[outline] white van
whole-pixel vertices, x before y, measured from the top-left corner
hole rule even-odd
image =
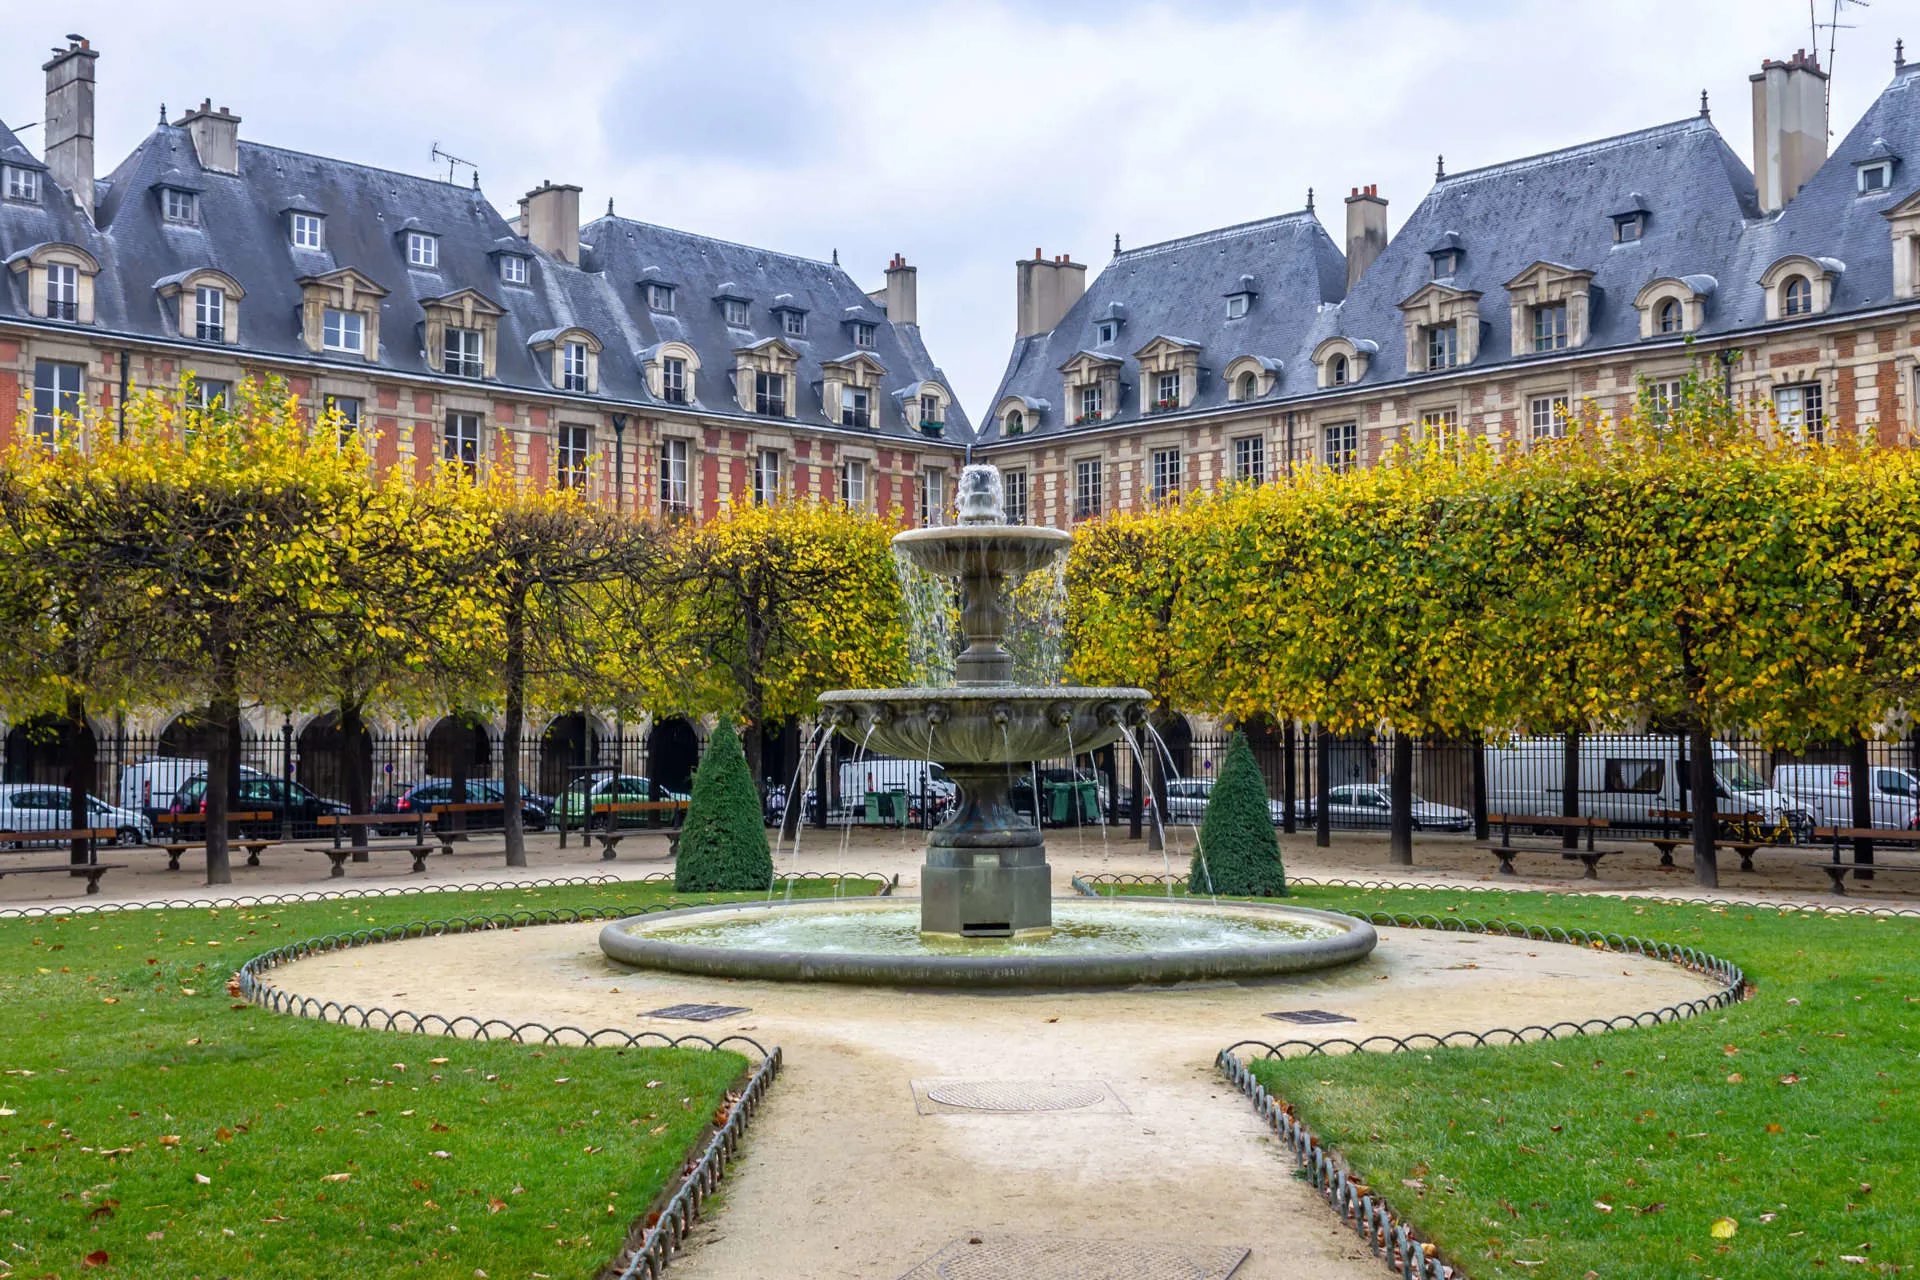
[[[839,765],[838,792],[843,804],[863,805],[867,792],[903,791],[917,798],[924,788],[936,802],[936,808],[943,808],[957,797],[957,789],[940,764],[923,761],[871,756]]]
[[[123,765],[118,802],[122,808],[136,811],[149,817],[169,811],[177,791],[191,778],[206,772],[207,763],[204,759],[160,757]]]
[[[1605,819],[1615,825],[1659,825],[1649,816],[1652,810],[1690,808],[1684,788],[1686,773],[1682,763],[1685,739],[1676,735],[1594,735],[1581,736],[1578,785],[1581,816]],[[1499,746],[1489,745],[1485,752],[1489,812],[1534,815],[1562,814],[1565,740],[1557,735],[1517,739]],[[1716,741],[1713,750],[1718,812],[1758,812],[1768,824],[1784,821],[1806,840],[1814,823],[1810,812],[1758,777],[1730,747]]]
[[[1853,827],[1852,772],[1847,765],[1815,764],[1777,766],[1773,776],[1774,789],[1786,795],[1811,814],[1815,825],[1826,827]],[[1908,771],[1876,765],[1872,769],[1871,825],[1880,828],[1909,828],[1915,825],[1916,803],[1920,798],[1920,782]]]

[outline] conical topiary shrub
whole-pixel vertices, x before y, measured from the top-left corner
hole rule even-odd
[[[674,887],[681,892],[747,891],[767,889],[773,876],[772,857],[763,822],[762,809],[736,732],[728,720],[722,719],[709,741],[693,781],[691,798],[678,846]]]
[[[1199,847],[1191,864],[1189,888],[1191,893],[1242,896],[1282,896],[1286,892],[1284,871],[1264,780],[1244,733],[1235,732],[1209,799],[1199,833]]]

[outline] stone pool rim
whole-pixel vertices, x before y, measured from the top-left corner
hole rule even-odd
[[[1379,936],[1371,924],[1346,914],[1268,902],[1199,903],[1182,898],[1179,909],[1207,915],[1279,915],[1335,927],[1341,932],[1329,937],[1227,947],[1133,952],[1108,955],[924,956],[739,949],[668,942],[646,936],[652,931],[717,913],[899,910],[917,908],[917,898],[891,898],[875,901],[817,900],[788,904],[734,903],[699,906],[624,918],[602,928],[599,947],[610,959],[636,968],[718,978],[904,987],[1059,990],[1065,988],[1108,988],[1277,977],[1326,969],[1359,961],[1374,951]],[[1098,903],[1101,910],[1167,910],[1161,900],[1115,898]],[[628,932],[635,925],[645,926],[643,933]]]

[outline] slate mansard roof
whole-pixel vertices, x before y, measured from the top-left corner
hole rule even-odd
[[[1539,356],[1512,354],[1507,282],[1540,261],[1591,272],[1589,340],[1572,355],[1632,347],[1642,341],[1635,296],[1655,278],[1676,277],[1707,293],[1700,337],[1752,330],[1768,324],[1760,276],[1790,253],[1843,263],[1828,316],[1892,303],[1892,241],[1883,213],[1920,187],[1920,64],[1906,65],[1783,211],[1762,214],[1750,170],[1703,115],[1439,179],[1344,298],[1344,258],[1311,213],[1299,213],[1202,234],[1115,256],[1053,332],[1017,341],[992,406],[1016,394],[1049,406],[1019,439],[1071,431],[1059,368],[1076,350],[1095,346],[1093,322],[1118,304],[1130,318],[1113,350],[1126,357],[1118,422],[1173,421],[1224,405],[1228,391],[1218,373],[1242,355],[1278,360],[1282,374],[1262,402],[1283,403],[1395,384],[1410,390],[1436,375],[1406,370],[1404,302],[1433,279],[1432,250],[1457,247],[1459,267],[1443,284],[1481,294],[1479,354],[1454,374],[1521,366]],[[1160,332],[1200,342],[1203,382],[1190,410],[1145,415],[1133,353]],[[1318,344],[1338,336],[1370,350],[1366,375],[1352,387],[1320,391],[1310,358]],[[1857,194],[1856,165],[1894,156],[1893,184],[1883,193]],[[1223,299],[1250,273],[1260,292],[1247,319],[1229,321]],[[1646,215],[1641,240],[1615,243],[1613,215],[1640,209]],[[1002,440],[997,419],[980,426],[982,441]]]
[[[577,326],[601,341],[598,400],[611,409],[669,408],[648,394],[641,362],[658,343],[678,339],[695,348],[700,364],[694,409],[704,415],[777,422],[741,412],[730,391],[735,349],[778,336],[801,353],[795,427],[830,427],[821,410],[819,359],[840,356],[855,345],[842,320],[857,312],[876,328],[871,353],[886,370],[874,425],[878,434],[919,438],[917,405],[910,427],[901,396],[927,379],[948,388],[946,442],[964,445],[972,436],[968,421],[913,325],[896,325],[839,266],[743,246],[609,216],[582,226],[579,268],[541,253],[476,189],[241,140],[237,176],[203,169],[187,128],[161,124],[96,187],[97,229],[2,123],[0,162],[41,169],[41,199],[36,205],[0,200],[0,261],[49,241],[75,244],[99,260],[93,330],[326,365],[365,376],[391,372],[438,377],[424,353],[422,302],[471,289],[500,306],[495,378],[472,381],[476,391],[553,391],[549,362],[528,343]],[[301,278],[352,267],[383,289],[380,360],[310,352],[300,337]],[[156,286],[202,267],[224,272],[243,288],[239,347],[182,341]],[[750,331],[727,328],[715,294],[731,279],[750,296]],[[162,217],[160,187],[193,190],[199,203],[196,225],[170,223]],[[291,242],[290,215],[296,210],[325,216],[322,250],[297,249]],[[432,270],[408,266],[405,233],[411,229],[438,236],[438,264]],[[28,318],[23,277],[0,278],[0,318]],[[641,279],[649,273],[676,287],[676,313],[650,313]],[[775,300],[807,310],[807,335],[787,337],[773,308]],[[498,259],[507,253],[527,259],[526,284],[505,284]]]

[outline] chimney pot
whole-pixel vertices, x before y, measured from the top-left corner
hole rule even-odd
[[[1069,254],[1057,255],[1049,262],[1037,247],[1033,259],[1016,263],[1016,337],[1022,339],[1053,330],[1085,291],[1086,265],[1071,262]]]
[[[576,185],[559,184],[543,179],[542,183],[522,200],[522,234],[538,248],[553,258],[573,264],[579,262],[579,197],[582,189]]]
[[[223,107],[217,112],[213,109],[210,98],[205,98],[200,106],[175,123],[176,127],[187,127],[202,168],[210,171],[231,174],[238,174],[238,129],[242,119]]]
[[[890,322],[896,324],[917,324],[917,269],[908,264],[903,254],[896,252],[885,274],[884,303]]]
[[[1827,76],[1802,48],[1788,61],[1763,60],[1761,71],[1750,76],[1754,143],[1753,169],[1761,208],[1769,213],[1783,208],[1815,173],[1827,158],[1828,140]]]
[[[1354,193],[1347,201],[1346,243],[1347,289],[1351,290],[1365,272],[1380,255],[1387,243],[1387,202],[1378,195],[1377,183],[1354,189]]]
[[[94,216],[95,63],[98,57],[84,38],[69,33],[69,48],[53,50],[53,58],[42,66],[46,79],[44,122],[45,159],[54,181],[67,190],[90,222]]]

